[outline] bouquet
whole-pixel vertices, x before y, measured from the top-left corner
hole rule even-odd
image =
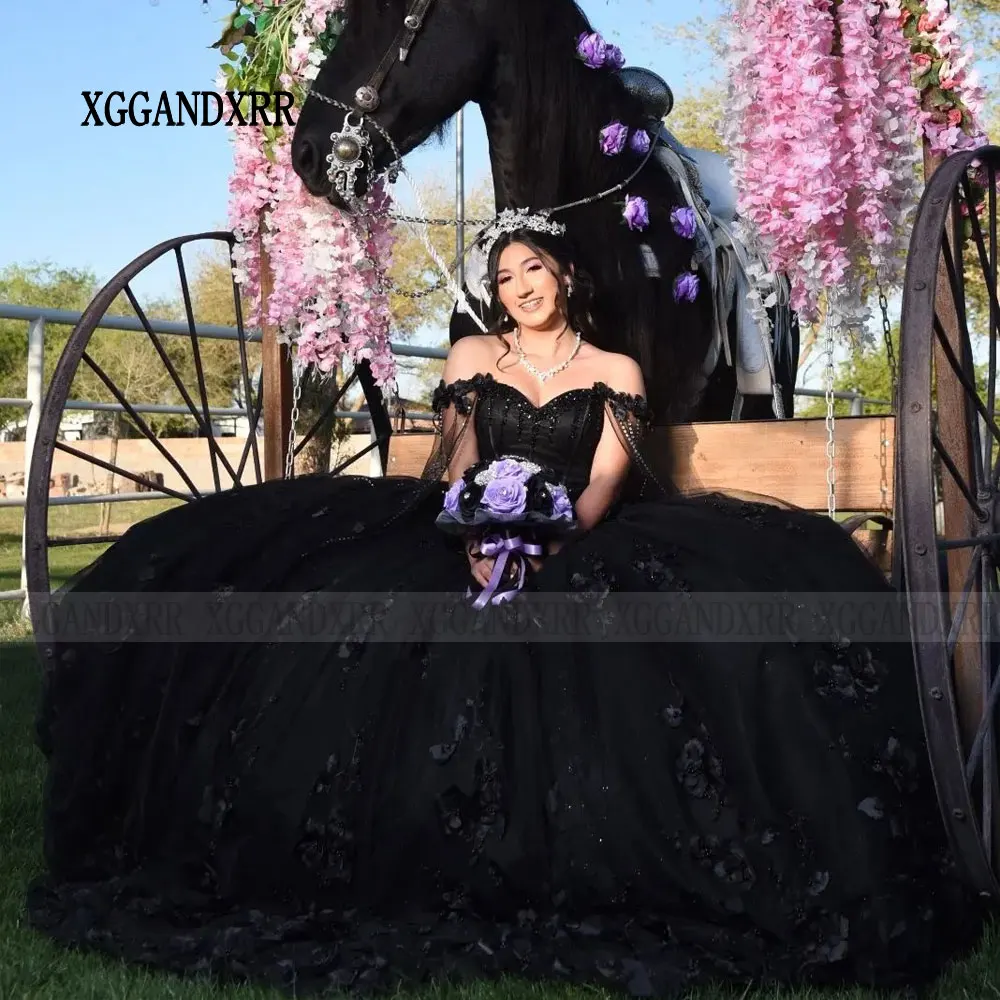
[[[497,557],[489,583],[473,604],[478,610],[488,602],[498,604],[513,598],[523,585],[525,576],[524,556],[540,556],[544,551],[537,539],[567,534],[577,528],[574,509],[565,486],[553,481],[555,477],[540,465],[515,456],[507,456],[471,466],[447,491],[441,512],[436,519],[437,526],[447,532],[464,535],[475,529],[482,532],[481,551],[484,556]],[[499,585],[508,571],[510,560],[514,561],[516,583],[512,589],[498,593]]]

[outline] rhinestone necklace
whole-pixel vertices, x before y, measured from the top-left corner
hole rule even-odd
[[[528,360],[521,346],[520,339],[520,330],[518,326],[513,333],[513,338],[516,350],[521,364],[529,373],[543,383],[548,379],[568,367],[580,349],[581,343],[581,334],[577,331],[575,335],[575,344],[569,356],[561,363],[547,370],[541,371]]]

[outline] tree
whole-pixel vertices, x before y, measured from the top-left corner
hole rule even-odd
[[[685,145],[726,153],[717,126],[723,115],[725,92],[721,82],[716,82],[692,94],[678,93],[675,107],[667,120],[667,126]],[[993,57],[1000,53],[1000,0],[957,0],[954,6],[967,23],[969,39],[974,45],[980,66],[985,68]],[[723,17],[712,19],[696,17],[676,26],[655,26],[654,31],[669,44],[696,44],[706,60],[714,60],[713,67],[721,68],[726,52],[726,23]],[[978,263],[974,263],[975,249],[972,244],[965,255],[968,262],[966,292],[974,317],[982,317],[988,306],[985,286]],[[992,84],[987,86],[988,103],[983,115],[984,127],[995,143],[1000,135],[1000,99],[997,86],[997,74],[993,74]],[[814,351],[822,325],[822,316],[819,323],[804,327],[800,357],[800,373]],[[855,366],[844,374],[860,374],[861,370]]]
[[[974,44],[977,55],[981,61],[990,60],[1000,53],[1000,33],[997,29],[997,22],[1000,17],[1000,0],[962,0],[955,4],[958,13],[965,18],[970,30],[970,41]],[[991,73],[992,83],[987,89],[994,91],[998,73]]]
[[[888,404],[892,399],[892,379],[884,344],[866,345],[855,347],[846,359],[834,368],[834,390],[841,392],[857,392],[870,399],[884,400]],[[818,397],[799,402],[796,408],[796,417],[818,417],[826,414],[827,405],[825,399]],[[851,401],[837,399],[834,403],[834,413],[838,416],[847,416],[851,409]],[[889,405],[866,404],[865,412],[871,414],[892,412]],[[893,332],[893,343],[898,345],[898,326]]]
[[[163,399],[167,389],[168,373],[148,337],[136,332],[115,330],[96,330],[87,349],[88,354],[111,381],[124,398],[132,403]],[[117,401],[96,371],[82,363],[73,379],[74,395],[79,394],[79,398],[109,402]],[[116,465],[119,441],[128,415],[113,410],[110,419],[110,451],[108,461],[111,466]],[[110,531],[111,503],[102,504],[100,534],[106,534]],[[114,491],[115,474],[108,470],[105,492],[110,494]]]
[[[228,248],[216,243],[210,251],[203,250],[195,258],[190,285],[191,307],[196,323],[235,327],[237,319],[234,294],[234,285]],[[229,407],[244,397],[239,347],[236,341],[198,337],[198,348],[210,407]],[[189,338],[185,336],[161,336],[159,340],[178,372],[179,377],[195,404],[201,408],[194,354]],[[149,420],[160,435],[184,435],[192,433],[195,425],[190,417],[179,415]],[[261,362],[260,343],[248,343],[246,347],[248,371],[252,379]],[[159,313],[161,317],[186,322],[186,311],[180,297]],[[172,382],[167,387],[164,401],[183,406],[183,398]],[[241,306],[244,323],[250,311],[250,303],[241,295]]]
[[[441,258],[455,274],[456,230],[453,225],[417,226],[413,229],[401,222],[398,228],[389,275],[394,290],[390,297],[395,335],[405,341],[421,328],[445,327],[456,299],[444,283],[439,269],[428,252],[420,233],[422,229]],[[421,197],[429,217],[455,219],[454,189],[441,178],[421,188]],[[494,198],[491,181],[487,179],[478,184],[466,197],[466,218],[471,219],[491,219],[495,215]],[[466,225],[466,249],[482,226]]]
[[[413,380],[410,388],[405,394],[411,401],[420,403],[430,410],[434,391],[444,374],[444,359],[428,358],[426,359],[413,359],[414,363],[407,364],[408,359],[400,359],[400,373],[410,375]],[[450,346],[449,341],[445,339],[434,346],[447,350]]]
[[[50,262],[37,264],[11,265],[0,271],[0,302],[77,312],[83,310],[100,287],[96,277],[90,270],[60,268]],[[0,396],[23,397],[26,389],[27,355],[27,323],[21,320],[0,320]],[[47,382],[72,328],[63,325],[47,324],[45,335],[45,377]],[[25,419],[25,412],[18,408],[0,407],[0,429]]]
[[[721,122],[723,118],[725,93],[719,86],[707,86],[678,102],[666,120],[666,126],[686,147],[727,155],[728,151],[721,134]]]

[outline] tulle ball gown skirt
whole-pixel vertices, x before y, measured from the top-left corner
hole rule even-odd
[[[301,995],[332,988],[380,990],[440,979],[516,976],[666,996],[708,980],[895,984],[925,981],[976,939],[981,913],[954,873],[932,785],[909,647],[896,639],[865,644],[771,639],[739,642],[438,641],[418,634],[376,642],[361,631],[309,642],[61,642],[46,672],[37,736],[49,766],[44,795],[46,872],[28,890],[32,925],[60,942],[164,969],[273,983]],[[203,594],[338,592],[463,594],[472,579],[461,547],[434,527],[444,490],[421,491],[413,480],[316,476],[213,496],[138,524],[72,584],[72,592]],[[884,592],[885,582],[838,526],[821,517],[715,498],[630,503],[547,561],[526,586],[537,592]]]

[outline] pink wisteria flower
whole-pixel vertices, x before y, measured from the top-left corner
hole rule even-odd
[[[826,295],[833,326],[862,328],[872,275],[888,287],[898,279],[909,235],[909,221],[917,202],[916,169],[923,115],[912,77],[931,68],[931,58],[913,59],[905,33],[918,27],[900,0],[878,4],[856,0],[739,0],[731,77],[736,83],[727,115],[726,134],[734,156],[734,175],[741,213],[758,236],[771,272],[786,272],[792,283],[792,305],[808,321],[816,321],[821,298]],[[929,0],[921,29],[933,30],[942,24],[936,0]]]
[[[234,276],[252,305],[248,322],[257,326],[263,319],[278,326],[280,339],[294,344],[298,359],[327,373],[348,362],[369,361],[377,383],[384,386],[396,379],[396,363],[390,347],[390,316],[385,281],[393,246],[393,233],[386,215],[390,197],[379,185],[368,195],[364,218],[345,215],[324,200],[310,196],[291,166],[291,134],[281,132],[266,153],[263,130],[249,127],[234,130],[234,167],[229,183],[229,221],[235,235]],[[324,57],[316,38],[326,29],[329,16],[342,10],[344,0],[304,0],[292,26],[287,62],[279,78],[293,88],[307,89]],[[266,251],[274,280],[265,318],[260,315],[260,246]]]
[[[929,87],[933,78],[926,76],[936,65],[939,90],[946,96],[953,106],[921,111],[922,132],[933,152],[945,156],[961,150],[978,148],[988,142],[980,121],[984,98],[983,89],[977,73],[970,69],[974,54],[970,47],[961,48],[958,37],[959,21],[949,8],[948,0],[926,0],[924,13],[918,16],[915,33],[910,29],[916,80],[923,89]],[[897,8],[904,0],[891,0]],[[961,114],[961,120],[956,122],[955,110]],[[913,0],[906,0],[912,6]]]

